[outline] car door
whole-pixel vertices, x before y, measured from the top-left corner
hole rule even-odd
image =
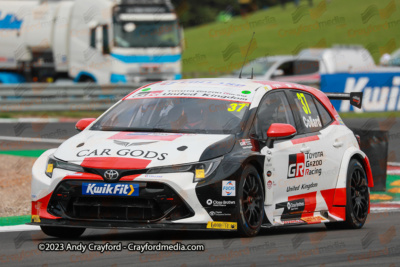
[[[297,187],[301,186],[301,180],[296,178],[301,172],[304,165],[298,164],[298,173],[294,170],[292,165],[290,170],[295,173],[293,177],[288,176],[288,169],[289,159],[296,159],[296,155],[300,154],[301,145],[293,145],[292,138],[277,140],[271,145],[267,146],[267,132],[270,126],[274,123],[283,123],[293,125],[297,130],[298,126],[286,96],[283,90],[274,90],[264,96],[260,103],[256,116],[254,124],[254,130],[257,136],[261,140],[261,153],[265,155],[264,170],[264,179],[266,191],[265,206],[266,215],[270,222],[274,221],[274,216],[279,218],[283,215],[287,216],[291,213],[287,210],[288,202],[288,194],[293,192],[286,193],[288,186],[293,186]],[[301,204],[294,204],[302,201],[293,201],[293,206],[297,205],[299,210]]]
[[[288,90],[286,93],[292,108],[298,128],[298,135],[292,139],[292,143],[300,150],[298,154],[294,155],[289,155],[288,170],[288,179],[294,179],[298,179],[298,183],[288,186],[286,192],[288,200],[295,200],[304,199],[304,209],[301,217],[312,216],[314,211],[328,211],[327,202],[330,202],[332,192],[330,189],[335,188],[337,178],[340,167],[342,157],[344,153],[344,139],[340,137],[341,133],[340,129],[332,126],[333,119],[319,101],[312,94],[299,90]],[[304,171],[298,175],[298,163],[304,164]],[[296,158],[296,173],[295,178],[293,178],[294,168],[295,156]]]

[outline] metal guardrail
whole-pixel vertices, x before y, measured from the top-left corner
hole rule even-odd
[[[120,84],[100,85],[91,83],[71,84],[60,84],[37,83],[33,84],[0,85],[0,112],[21,111],[88,111],[105,110],[122,98],[137,88],[144,85],[144,83],[132,84]],[[316,84],[311,85],[316,87]],[[304,82],[302,84],[308,84]]]
[[[87,84],[46,84],[38,83],[35,84],[0,85],[0,112],[19,111],[70,111],[105,110],[122,98],[144,84],[121,84],[101,85],[89,83]]]

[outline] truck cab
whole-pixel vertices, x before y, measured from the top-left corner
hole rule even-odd
[[[95,0],[63,1],[8,1],[0,0],[0,69],[0,83],[33,82],[58,82],[68,80],[72,80],[76,82],[95,82],[100,84],[141,82],[181,78],[181,61],[183,32],[170,0]]]

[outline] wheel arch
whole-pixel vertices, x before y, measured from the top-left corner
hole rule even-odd
[[[265,179],[264,179],[262,163],[261,164],[260,159],[256,158],[251,158],[245,162],[245,165],[250,165],[254,166],[260,176],[262,183],[264,199],[265,199],[266,195]]]
[[[363,167],[367,177],[367,182],[369,187],[373,187],[373,179],[370,165],[369,160],[365,153],[358,149],[351,147],[344,154],[342,160],[336,185],[333,203],[334,206],[346,206],[346,194],[347,176],[347,172],[349,164],[352,159],[357,159]]]

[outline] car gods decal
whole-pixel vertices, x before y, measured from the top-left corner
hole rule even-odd
[[[86,157],[107,156],[116,156],[137,158],[152,159],[156,159],[161,161],[165,160],[168,155],[168,153],[159,153],[159,152],[143,150],[127,149],[111,150],[113,149],[94,149],[92,150],[88,149],[84,149],[77,152],[76,156],[79,157]]]
[[[318,174],[320,176],[322,172],[321,166],[323,162],[322,158],[324,153],[320,150],[319,152],[290,154],[289,157],[288,170],[287,177],[288,179],[301,177],[305,176]]]

